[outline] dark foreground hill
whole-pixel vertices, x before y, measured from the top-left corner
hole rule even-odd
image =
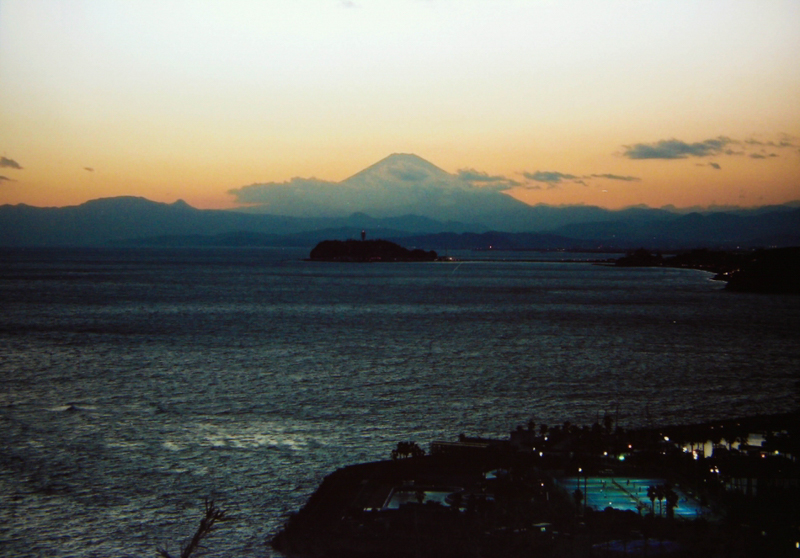
[[[800,294],[800,247],[793,247],[780,249],[759,251],[754,254],[752,260],[731,274],[726,288],[733,291],[750,292],[759,292],[777,294]]]
[[[800,294],[800,247],[787,247],[767,250],[741,251],[716,251],[704,249],[698,249],[668,257],[643,249],[637,250],[616,261],[615,265],[623,267],[668,267],[698,269],[715,273],[715,279],[727,281],[726,289],[731,291],[776,294]]]
[[[290,515],[283,529],[270,540],[273,548],[292,558],[388,557],[393,558],[442,558],[476,556],[491,558],[588,556],[668,556],[697,558],[711,556],[797,556],[798,508],[797,412],[697,424],[630,430],[614,427],[612,416],[583,428],[565,421],[563,427],[531,424],[516,428],[506,440],[459,436],[459,442],[432,442],[429,456],[414,443],[400,442],[391,460],[353,465],[335,471],[326,478],[301,510]],[[566,489],[577,473],[583,488]],[[763,437],[762,445],[748,445],[753,434]],[[616,493],[625,497],[603,504]],[[708,454],[701,448],[714,447]]]

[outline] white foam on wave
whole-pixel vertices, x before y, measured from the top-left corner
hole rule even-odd
[[[200,467],[191,471],[191,474],[195,476],[206,476],[208,473],[208,467],[203,466],[205,467]]]
[[[226,447],[241,449],[251,449],[263,447],[284,447],[297,451],[305,449],[309,444],[311,437],[304,433],[299,433],[283,424],[266,422],[259,422],[246,425],[215,425],[205,424],[198,427],[199,431],[196,440],[201,446]]]
[[[66,404],[47,408],[47,410],[54,412],[63,412],[86,411],[93,411],[97,409],[97,407],[93,405],[86,405]]]

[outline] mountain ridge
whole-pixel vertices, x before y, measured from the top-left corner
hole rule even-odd
[[[422,242],[437,242],[437,233],[476,234],[501,233],[506,239],[499,243],[531,249],[538,243],[549,248],[560,242],[568,246],[667,247],[723,246],[800,243],[800,201],[783,206],[700,213],[636,206],[615,210],[586,205],[560,206],[528,205],[504,193],[514,181],[473,172],[451,174],[413,153],[393,153],[339,183],[297,178],[285,183],[254,184],[229,191],[242,203],[250,204],[243,211],[195,209],[182,199],[171,203],[155,202],[136,195],[94,199],[76,206],[40,208],[24,205],[0,205],[0,246],[92,246],[173,242],[180,244],[224,242],[286,243],[317,244],[322,233],[347,234],[367,228],[374,234],[396,238],[415,236]],[[258,206],[269,213],[253,211]]]
[[[171,203],[157,202],[134,196],[95,199],[76,206],[43,208],[21,204],[0,206],[0,246],[235,245],[312,246],[322,240],[339,237],[357,237],[362,229],[367,229],[371,238],[381,237],[390,240],[407,239],[425,250],[460,247],[481,248],[505,246],[509,249],[607,248],[628,249],[643,246],[659,249],[679,249],[697,247],[751,247],[800,245],[800,208],[780,205],[765,213],[759,208],[741,209],[735,213],[679,214],[660,209],[634,208],[611,210],[590,206],[533,206],[534,213],[544,218],[530,220],[528,230],[520,231],[496,229],[476,222],[444,221],[413,214],[381,218],[357,212],[342,218],[307,218],[243,213],[229,210],[206,210],[194,208],[182,200]],[[566,224],[548,227],[559,220]]]

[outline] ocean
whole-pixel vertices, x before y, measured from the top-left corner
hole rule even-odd
[[[475,253],[453,254],[484,260],[441,263],[347,264],[303,261],[308,250],[248,249],[31,249],[0,251],[0,555],[9,557],[152,557],[160,547],[175,555],[199,525],[204,499],[212,500],[230,516],[206,542],[206,556],[278,556],[266,544],[292,511],[298,510],[326,475],[347,464],[388,458],[398,441],[415,441],[426,449],[432,440],[455,440],[460,433],[503,438],[520,423],[589,424],[611,412],[623,427],[682,423],[796,409],[800,395],[800,297],[729,293],[707,273],[694,270],[612,267],[561,261],[563,257],[588,260],[597,255]]]

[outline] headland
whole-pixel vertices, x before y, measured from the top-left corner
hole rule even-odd
[[[625,256],[614,261],[614,265],[626,267],[666,267],[696,269],[715,273],[715,279],[727,282],[726,289],[731,291],[779,294],[800,294],[800,246],[749,251],[719,251],[699,249],[679,253],[672,256],[665,256],[658,252],[654,253],[643,248],[630,252]]]

